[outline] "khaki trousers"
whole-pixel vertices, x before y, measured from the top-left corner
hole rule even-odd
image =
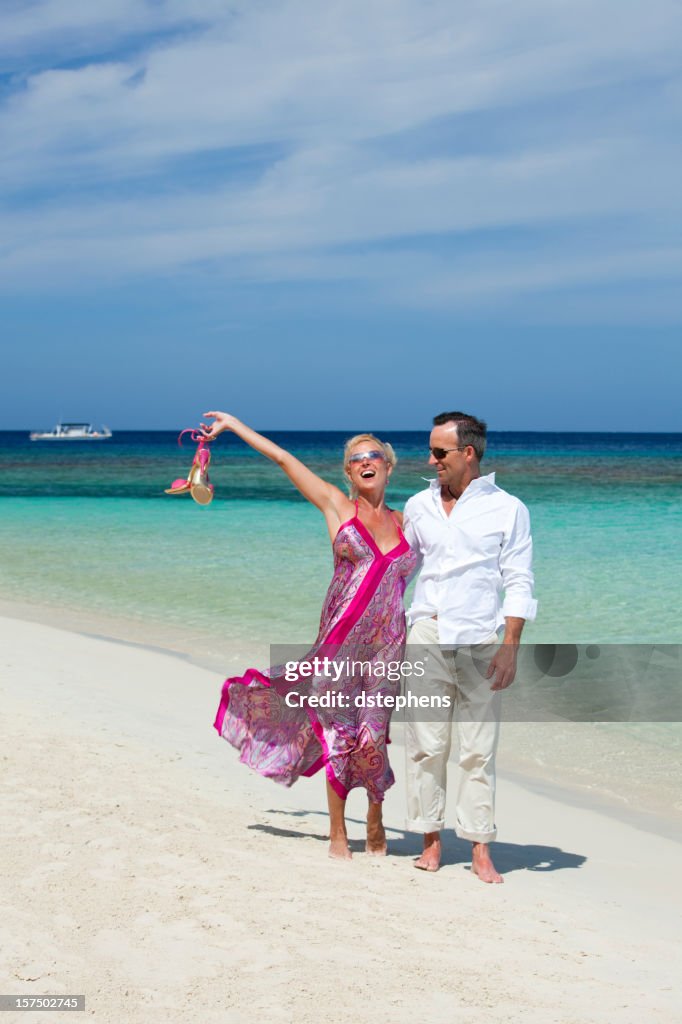
[[[441,831],[445,824],[447,766],[451,743],[453,713],[456,709],[459,747],[456,817],[456,833],[461,838],[476,842],[491,842],[497,834],[494,819],[495,777],[495,755],[498,741],[501,693],[491,691],[491,681],[485,678],[487,664],[500,643],[496,635],[482,644],[443,650],[439,645],[437,619],[419,619],[411,628],[407,638],[406,660],[413,663],[424,662],[424,676],[406,678],[405,684],[413,694],[450,699],[450,708],[440,710],[406,708],[405,734],[408,816],[405,826],[408,830],[421,833]]]

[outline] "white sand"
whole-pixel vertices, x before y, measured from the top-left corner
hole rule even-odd
[[[680,1020],[680,843],[508,780],[501,762],[496,859],[505,873],[504,886],[486,886],[468,872],[467,845],[448,836],[445,867],[435,876],[413,870],[418,838],[404,834],[402,749],[397,741],[392,748],[397,782],[385,804],[391,855],[382,861],[362,854],[364,795],[352,793],[348,808],[355,858],[347,865],[326,858],[323,778],[318,776],[287,791],[249,772],[211,728],[222,679],[171,656],[10,619],[0,619],[0,695],[2,701],[0,991],[7,993],[86,993],[86,1014],[101,1022],[313,1022],[337,1020],[398,1024],[423,1019],[435,1022],[671,1022]],[[7,1013],[3,1021],[64,1020],[56,1014]]]

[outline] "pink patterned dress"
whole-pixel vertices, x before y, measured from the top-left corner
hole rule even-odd
[[[417,557],[399,529],[399,543],[385,555],[379,550],[371,534],[357,516],[357,503],[355,516],[340,527],[333,544],[334,574],[322,610],[319,635],[312,649],[297,662],[260,671],[250,668],[243,676],[226,679],[214,726],[220,735],[239,751],[241,761],[265,776],[290,787],[301,775],[311,776],[324,766],[328,780],[338,795],[345,799],[352,787],[365,787],[371,802],[380,802],[394,780],[386,749],[392,707],[400,687],[398,664],[402,661],[405,636],[405,619],[402,601],[407,578],[414,569]],[[326,699],[330,706],[289,706],[286,696],[295,691],[295,705],[302,695]],[[314,659],[327,656],[338,668],[308,675],[307,669]]]

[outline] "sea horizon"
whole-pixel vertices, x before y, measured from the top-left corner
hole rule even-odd
[[[531,430],[519,428],[488,428],[488,436],[513,434],[526,435],[542,435],[549,434],[585,436],[601,435],[616,436],[669,436],[676,437],[682,435],[682,430],[645,430],[633,431],[602,429],[578,430],[566,430],[557,428],[535,429]],[[273,433],[336,434],[344,434],[350,431],[358,432],[363,429],[362,425],[344,428],[278,427],[271,427],[256,425],[255,429],[265,434]],[[182,429],[198,429],[198,422],[195,427],[186,428],[176,427],[118,427],[107,424],[111,430],[120,433],[161,433],[165,434],[174,433],[178,434]],[[0,434],[29,434],[34,430],[51,429],[46,422],[38,426],[6,427],[0,428]],[[384,431],[388,433],[415,434],[429,433],[429,425],[419,428],[389,427],[377,427],[372,429]],[[91,423],[95,426],[101,425],[98,421],[86,419],[74,419],[62,418],[55,423]]]

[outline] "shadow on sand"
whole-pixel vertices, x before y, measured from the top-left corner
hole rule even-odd
[[[539,845],[524,845],[495,842],[493,855],[496,867],[502,875],[521,870],[544,872],[580,868],[588,859],[583,855],[564,851],[558,847]],[[390,856],[417,858],[423,849],[420,835],[395,829],[387,826],[386,830]],[[461,864],[468,865],[471,859],[471,844],[467,841],[458,839],[450,829],[442,832],[442,845],[443,849],[442,866]],[[279,827],[274,825],[252,824],[249,829],[280,837],[294,839],[313,839],[324,843],[328,842],[328,835],[301,829]],[[316,816],[327,819],[326,813],[319,811],[287,811],[271,809],[263,813],[298,818],[309,818]],[[349,843],[352,853],[364,852],[364,841],[352,839]],[[361,819],[347,818],[347,821],[363,825]]]

